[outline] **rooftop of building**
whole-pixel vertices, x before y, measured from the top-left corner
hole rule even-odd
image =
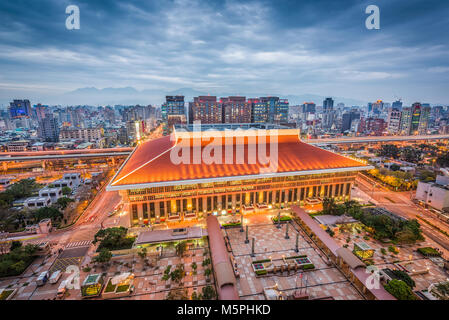
[[[139,145],[128,158],[108,186],[108,190],[130,189],[184,184],[207,183],[213,182],[263,178],[268,178],[278,176],[305,175],[364,170],[373,168],[364,163],[313,146],[300,141],[298,129],[245,130],[223,131],[219,130],[198,132],[182,131],[176,131],[172,135],[148,141]]]

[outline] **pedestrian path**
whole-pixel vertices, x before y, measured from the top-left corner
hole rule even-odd
[[[71,242],[66,245],[65,247],[66,249],[68,248],[83,247],[90,246],[92,244],[92,240],[85,240],[83,241]]]

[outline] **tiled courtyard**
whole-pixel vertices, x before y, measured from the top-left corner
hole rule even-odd
[[[427,258],[415,250],[421,247],[429,247],[440,248],[433,240],[427,238],[423,241],[416,244],[395,246],[400,252],[396,254],[388,250],[389,244],[382,243],[372,238],[366,233],[362,231],[360,234],[356,232],[345,231],[333,237],[341,246],[348,245],[348,249],[353,250],[354,243],[363,242],[367,243],[374,251],[373,261],[375,266],[381,269],[385,268],[398,269],[397,265],[399,264],[405,267],[412,272],[424,271],[428,270],[428,273],[422,274],[410,275],[416,284],[415,291],[425,290],[432,283],[443,281],[447,279],[448,275],[443,268],[433,261],[434,259]],[[386,253],[381,252],[382,247]],[[348,243],[346,239],[350,239]]]
[[[289,239],[285,239],[286,229],[286,224],[282,224],[280,229],[269,220],[272,215],[259,215],[245,217],[245,221],[249,224],[248,233],[249,243],[245,244],[246,230],[242,233],[239,228],[226,229],[223,234],[228,237],[230,246],[240,275],[237,281],[238,293],[242,299],[264,299],[263,288],[276,285],[280,291],[289,295],[301,290],[307,293],[311,299],[323,298],[330,296],[337,300],[358,300],[363,298],[337,268],[333,266],[328,266],[323,258],[324,254],[320,251],[304,233],[295,222],[289,223]],[[252,261],[271,258],[273,262],[282,260],[283,256],[287,257],[295,255],[307,255],[311,262],[315,265],[315,269],[304,272],[300,271],[293,271],[268,275],[257,278],[251,265]],[[297,234],[299,234],[298,241],[298,254],[295,250]],[[251,256],[253,237],[254,239],[254,257]]]

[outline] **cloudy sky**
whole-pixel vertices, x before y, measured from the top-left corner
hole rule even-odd
[[[14,98],[43,97],[60,94],[84,87],[133,87],[139,90],[149,89],[164,92],[186,87],[209,92],[232,92],[236,94],[259,92],[285,94],[315,94],[345,97],[369,101],[380,98],[389,101],[400,97],[407,103],[417,101],[435,103],[449,103],[449,2],[444,0],[365,1],[327,0],[268,1],[130,0],[1,0],[0,8],[0,102],[9,101]],[[380,30],[366,30],[365,25],[365,9],[371,3],[380,7]],[[80,6],[81,30],[67,30],[65,8],[71,4]]]

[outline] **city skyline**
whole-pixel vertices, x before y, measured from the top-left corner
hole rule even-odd
[[[327,1],[294,3],[258,1],[242,2],[229,1],[223,2],[175,1],[144,4],[131,1],[116,1],[105,4],[95,1],[77,1],[80,11],[80,30],[67,30],[65,8],[72,3],[47,0],[39,3],[7,2],[0,4],[0,15],[5,24],[0,30],[1,47],[0,66],[4,71],[0,79],[0,103],[5,105],[12,99],[28,98],[34,102],[55,103],[68,92],[87,87],[106,88],[122,88],[131,87],[144,92],[149,104],[177,88],[190,88],[212,94],[224,92],[249,96],[251,92],[269,95],[311,94],[342,97],[366,101],[403,99],[407,106],[417,101],[444,105],[449,99],[445,87],[449,74],[447,19],[448,10],[443,1],[401,1],[393,3],[379,0],[376,4],[380,9],[380,30],[366,30],[365,25],[367,1],[349,1],[344,4]]]

